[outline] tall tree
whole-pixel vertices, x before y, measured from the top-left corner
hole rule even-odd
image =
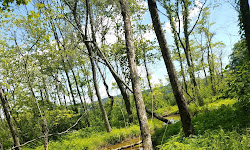
[[[246,43],[248,48],[248,52],[250,56],[250,13],[249,4],[248,0],[239,0],[240,6],[240,20],[241,26],[243,30],[244,34],[245,37],[247,42]]]
[[[7,100],[3,90],[1,86],[0,87],[0,96],[1,102],[5,116],[8,123],[9,127],[11,131],[12,137],[14,142],[14,146],[17,147],[14,149],[18,150],[21,150],[20,146],[19,148],[20,144],[19,139],[15,128],[13,122],[12,122],[8,106]],[[0,144],[0,148],[1,150],[1,146]]]
[[[132,86],[134,94],[136,107],[137,109],[137,113],[139,120],[142,138],[143,144],[143,148],[146,150],[150,150],[152,149],[152,145],[151,136],[148,124],[148,120],[146,114],[145,107],[141,91],[140,83],[140,79],[139,79],[137,67],[135,57],[133,34],[130,17],[127,0],[120,0],[121,13],[122,13],[124,23],[125,35],[126,44],[127,50],[127,56],[129,61],[130,73],[130,77],[132,82]]]
[[[191,118],[189,113],[188,108],[182,89],[178,80],[176,71],[171,57],[170,53],[165,36],[161,24],[156,3],[156,0],[148,0],[149,12],[150,10],[151,17],[153,24],[154,29],[161,49],[162,54],[168,73],[173,92],[178,106],[181,118],[183,130],[186,136],[188,136],[195,133],[192,125]]]

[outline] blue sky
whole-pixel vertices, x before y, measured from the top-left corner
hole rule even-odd
[[[216,31],[216,35],[214,39],[215,42],[220,41],[222,41],[226,46],[223,50],[223,64],[224,66],[228,64],[229,62],[229,55],[231,54],[233,45],[240,39],[238,23],[238,14],[231,4],[228,3],[227,0],[221,0],[216,2],[219,3],[218,7],[211,9],[210,22],[215,22],[215,24],[211,29],[211,31]],[[167,74],[166,68],[163,59],[155,64],[149,64],[150,69],[149,67],[151,74],[152,72],[152,82],[155,84],[159,83],[159,79],[161,79],[165,85],[166,84],[167,84],[166,78]],[[166,36],[169,45],[173,45],[173,39],[171,33],[171,32],[167,27],[168,21],[166,17],[160,13],[161,21],[161,22],[165,24],[163,26],[165,30],[166,28]],[[148,10],[144,17],[143,23],[152,23],[151,18],[149,13]],[[108,70],[107,72],[108,82],[110,87],[112,86],[112,82],[114,82]],[[106,92],[101,82],[100,83],[100,90],[103,98],[106,96]],[[26,14],[26,10],[22,7],[16,10],[15,9],[15,13]],[[138,67],[141,76],[145,76],[145,72],[143,68],[139,67]],[[153,39],[155,36],[154,32],[147,34],[147,38]],[[161,12],[165,13],[165,10],[158,5],[159,8]],[[118,92],[120,91],[114,90],[113,91],[113,95],[120,93]],[[178,63],[175,63],[177,69],[178,71],[179,67]],[[113,36],[109,37],[113,39]],[[194,16],[196,15],[198,14],[194,14]],[[144,3],[147,4],[147,2]]]
[[[212,26],[211,31],[215,31],[216,33],[215,37],[214,38],[214,42],[221,41],[227,46],[223,49],[223,56],[222,54],[223,61],[223,65],[226,66],[229,62],[229,56],[232,52],[233,45],[240,39],[238,23],[238,14],[236,10],[235,10],[230,3],[220,1],[220,2],[219,6],[213,9],[210,9],[211,13],[210,18],[210,22],[214,22],[216,23]],[[158,84],[157,79],[162,79],[164,83],[166,83],[166,79],[167,73],[165,65],[162,59],[161,61],[155,64],[151,65],[151,70],[153,77],[154,82]],[[169,45],[173,45],[173,39],[171,33],[170,35],[170,30],[168,31],[167,29],[166,36]],[[162,26],[165,27],[168,22],[168,21],[165,16],[160,13],[161,21],[166,23]],[[146,19],[145,22],[150,23],[151,21],[150,15],[148,11],[145,16]],[[175,64],[177,70],[180,68],[177,62]],[[165,11],[158,5],[159,9],[164,13],[165,13]]]

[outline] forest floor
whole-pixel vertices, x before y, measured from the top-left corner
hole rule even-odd
[[[250,109],[250,103],[241,104],[235,100],[229,99],[225,99],[223,100],[217,100],[198,108],[194,107],[190,109],[191,114],[194,115],[192,120],[195,131],[195,135],[187,138],[183,134],[180,121],[170,125],[166,125],[159,121],[154,119],[149,121],[150,126],[153,133],[152,135],[152,139],[155,149],[191,149],[189,150],[198,149],[219,149],[217,150],[226,149],[236,149],[245,150],[250,149]],[[102,132],[93,134],[85,137],[83,135],[83,131],[76,131],[71,133],[61,140],[57,141],[51,141],[49,144],[50,150],[66,149],[69,150],[88,149],[92,150],[99,149],[116,149],[128,145],[132,145],[140,141],[140,130],[138,125],[133,125],[129,127],[118,129],[113,129],[111,133]],[[167,117],[167,119],[179,120],[179,116],[177,115]],[[141,149],[141,145],[137,145],[134,149]],[[43,149],[43,146],[38,146],[37,150]],[[30,148],[23,148],[27,150]]]

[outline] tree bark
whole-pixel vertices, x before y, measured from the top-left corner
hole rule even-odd
[[[110,107],[110,111],[108,112],[109,120],[111,117],[111,113],[113,108],[114,98],[114,97],[110,95],[109,90],[108,84],[107,84],[104,76],[97,62],[95,62],[99,72],[101,75],[103,82],[103,83],[105,87],[106,92],[111,102]]]
[[[88,74],[85,74],[85,75],[87,82],[88,94],[91,101],[91,103],[93,111],[95,111],[95,106],[93,97],[93,93],[91,87]],[[81,65],[81,68],[84,74],[86,71],[87,71],[85,67],[84,66],[84,70],[82,66]]]
[[[197,97],[199,105],[202,106],[204,105],[204,103],[201,97],[199,88],[198,87],[195,75],[194,74],[194,64],[193,64],[191,52],[189,40],[189,36],[190,34],[188,30],[189,20],[189,16],[188,1],[183,0],[184,9],[183,14],[184,33],[185,39],[185,48],[183,47],[185,54],[188,66],[188,73],[189,71],[191,81],[194,86],[194,92]]]
[[[152,149],[152,145],[151,136],[148,124],[148,120],[146,114],[145,107],[141,91],[140,82],[140,80],[138,74],[136,62],[135,57],[134,45],[132,28],[130,18],[128,6],[128,4],[126,0],[120,0],[121,13],[122,13],[124,24],[125,32],[125,36],[127,51],[127,55],[129,62],[130,71],[130,75],[132,83],[133,93],[134,91],[135,102],[137,110],[137,113],[139,121],[141,132],[143,144],[143,149],[147,150],[151,150]]]
[[[15,149],[17,150],[21,150],[20,146],[19,148],[20,144],[19,139],[15,128],[13,122],[12,123],[10,113],[9,111],[6,96],[5,98],[4,92],[1,86],[0,87],[0,96],[3,109],[4,113],[10,129],[14,143],[15,148],[16,147]],[[0,150],[2,149],[2,145],[0,143]]]
[[[101,95],[100,94],[98,85],[96,75],[96,71],[94,62],[93,58],[93,54],[90,48],[86,48],[88,49],[89,57],[91,63],[92,71],[93,80],[96,93],[96,94],[99,104],[102,114],[102,116],[104,121],[107,132],[111,132],[112,131],[110,125],[106,112],[102,103]]]
[[[71,95],[73,102],[74,107],[73,110],[74,112],[78,113],[78,109],[77,108],[75,99],[73,91],[72,86],[68,72],[66,69],[66,67],[65,62],[63,57],[62,56],[62,61],[64,69],[65,75],[66,73],[67,80],[69,87]]]
[[[3,150],[2,144],[0,142],[0,150]]]
[[[32,97],[37,107],[39,113],[43,121],[43,125],[44,133],[43,131],[44,137],[44,149],[47,150],[48,150],[48,137],[49,131],[47,123],[47,118],[46,120],[45,114],[40,108],[39,104],[36,98],[33,88],[30,78],[30,76],[28,72],[27,66],[28,56],[27,56],[25,64],[24,64],[26,76],[27,76],[27,81],[29,88],[30,92],[32,93]]]
[[[87,107],[87,105],[84,92],[83,87],[81,87],[82,91],[83,98],[84,102],[84,111],[86,114],[86,122],[88,127],[90,127],[89,115]]]
[[[240,0],[240,16],[241,16],[240,18],[244,32],[244,36],[245,36],[248,49],[249,57],[250,55],[250,15],[249,4],[248,0]]]
[[[183,130],[186,136],[188,136],[195,133],[192,125],[191,118],[189,113],[188,108],[182,89],[178,80],[176,72],[170,53],[165,37],[164,32],[162,28],[158,11],[156,4],[156,0],[148,0],[149,12],[150,10],[151,17],[153,24],[154,29],[161,49],[162,54],[168,73],[173,92],[178,106],[182,123]]]
[[[57,95],[60,106],[62,106],[62,103],[60,95],[59,84],[60,84],[58,80],[58,74],[56,74],[56,78],[55,83],[56,81],[56,87]]]
[[[82,99],[82,95],[81,94],[78,86],[78,82],[76,78],[75,73],[68,59],[67,60],[68,64],[73,75],[74,80],[76,85],[77,92],[83,108],[84,110],[84,104]]]

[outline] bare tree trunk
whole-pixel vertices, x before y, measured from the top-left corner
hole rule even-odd
[[[67,109],[67,105],[66,96],[66,92],[64,88],[63,89],[63,95],[65,108]]]
[[[207,85],[208,81],[207,83],[207,76],[204,64],[204,51],[202,41],[202,33],[201,36],[201,48],[202,56],[201,60],[202,68],[204,73],[206,85]]]
[[[67,80],[69,87],[71,95],[73,101],[74,109],[73,107],[74,112],[78,113],[78,110],[76,104],[75,98],[73,92],[72,86],[68,72],[66,69],[64,58],[62,56],[62,61],[64,69],[65,75],[66,73]]]
[[[62,103],[60,95],[59,84],[60,84],[58,80],[58,74],[56,74],[56,81],[55,79],[56,84],[56,88],[58,99],[60,105],[62,106]]]
[[[96,95],[98,99],[99,104],[102,114],[102,115],[105,125],[107,132],[111,132],[112,131],[110,126],[106,112],[102,103],[101,95],[100,94],[98,85],[96,75],[96,71],[94,62],[93,58],[93,54],[91,50],[89,49],[91,48],[88,48],[89,58],[91,63],[92,69],[93,80],[96,93]]]
[[[84,107],[84,106],[81,93],[80,92],[78,85],[78,82],[76,78],[75,73],[68,59],[67,60],[68,64],[73,75],[74,80],[76,85],[78,95],[81,102],[83,109]]]
[[[212,36],[211,38],[208,34],[207,36],[207,38],[208,42],[207,40],[208,45],[207,50],[207,58],[209,70],[210,76],[211,86],[213,93],[213,95],[216,95],[215,81],[214,78],[214,71],[213,62],[214,64],[213,59],[213,58],[212,54],[213,56],[211,44],[211,40]],[[211,53],[210,55],[210,51],[211,49]]]
[[[47,150],[48,150],[48,137],[49,131],[47,123],[47,120],[45,116],[45,113],[41,110],[38,102],[35,95],[32,84],[30,80],[30,78],[27,67],[28,55],[25,63],[26,64],[24,64],[26,76],[27,76],[27,82],[30,90],[32,94],[32,97],[36,105],[40,115],[43,121],[43,125],[44,133],[43,131],[44,137],[44,149]]]
[[[109,90],[108,84],[107,84],[104,76],[97,62],[95,62],[99,72],[101,75],[103,81],[104,87],[105,85],[106,92],[111,102],[110,109],[109,113],[108,111],[108,116],[111,117],[111,113],[113,108],[114,98],[114,97],[110,95]]]
[[[240,0],[240,21],[241,21],[244,32],[245,32],[244,35],[245,36],[248,49],[249,57],[250,55],[250,15],[249,4],[248,0]]]
[[[48,92],[46,82],[44,78],[42,77],[43,84],[46,96],[47,105],[48,104],[50,103],[50,96]]]
[[[173,63],[172,60],[165,36],[165,34],[162,28],[159,16],[158,11],[156,4],[156,0],[148,0],[149,12],[150,10],[151,17],[156,35],[160,46],[163,57],[168,73],[173,92],[178,106],[181,118],[183,130],[186,136],[190,136],[188,135],[194,134],[194,130],[192,125],[191,118],[189,113],[187,104],[177,77],[176,71]]]
[[[88,127],[90,127],[89,114],[87,107],[87,102],[86,101],[84,91],[82,86],[81,88],[84,102],[84,111],[86,114],[86,122]]]
[[[88,94],[91,101],[91,103],[93,111],[95,111],[95,106],[94,102],[92,89],[90,83],[89,76],[90,75],[86,74],[85,75],[87,82]],[[87,71],[85,67],[84,66],[84,70],[81,65],[81,68],[84,74],[86,71]]]
[[[196,79],[194,73],[194,66],[191,55],[191,52],[189,40],[189,36],[190,34],[188,30],[189,18],[188,1],[183,1],[184,9],[183,14],[184,30],[185,42],[185,46],[184,50],[188,66],[188,73],[189,71],[191,81],[194,86],[194,92],[197,97],[199,105],[202,106],[204,105],[204,103],[201,97],[199,88],[198,87]]]
[[[9,111],[6,96],[5,98],[4,92],[1,86],[0,87],[0,96],[3,109],[4,113],[10,129],[14,143],[15,148],[16,147],[15,149],[17,150],[21,150],[20,146],[19,148],[20,144],[19,139],[15,128],[13,122],[12,123],[10,113]],[[3,149],[1,143],[0,145],[0,150]]]
[[[143,63],[144,61],[144,65],[146,72],[146,73],[148,84],[150,91],[153,96],[153,99],[155,99],[153,94],[153,90],[150,79],[150,75],[147,64],[146,57],[146,52],[144,49],[143,57],[144,55],[144,59]]]
[[[147,150],[151,150],[152,149],[152,145],[151,136],[148,124],[148,120],[146,114],[145,107],[141,91],[140,82],[140,80],[138,74],[136,62],[135,57],[134,45],[132,28],[130,18],[128,6],[128,4],[126,0],[120,0],[121,13],[122,13],[124,24],[125,32],[125,36],[127,51],[127,55],[129,62],[130,71],[130,75],[132,82],[132,86],[134,94],[136,107],[137,109],[137,113],[141,130],[143,149]]]
[[[0,142],[0,150],[3,150],[2,144]]]

